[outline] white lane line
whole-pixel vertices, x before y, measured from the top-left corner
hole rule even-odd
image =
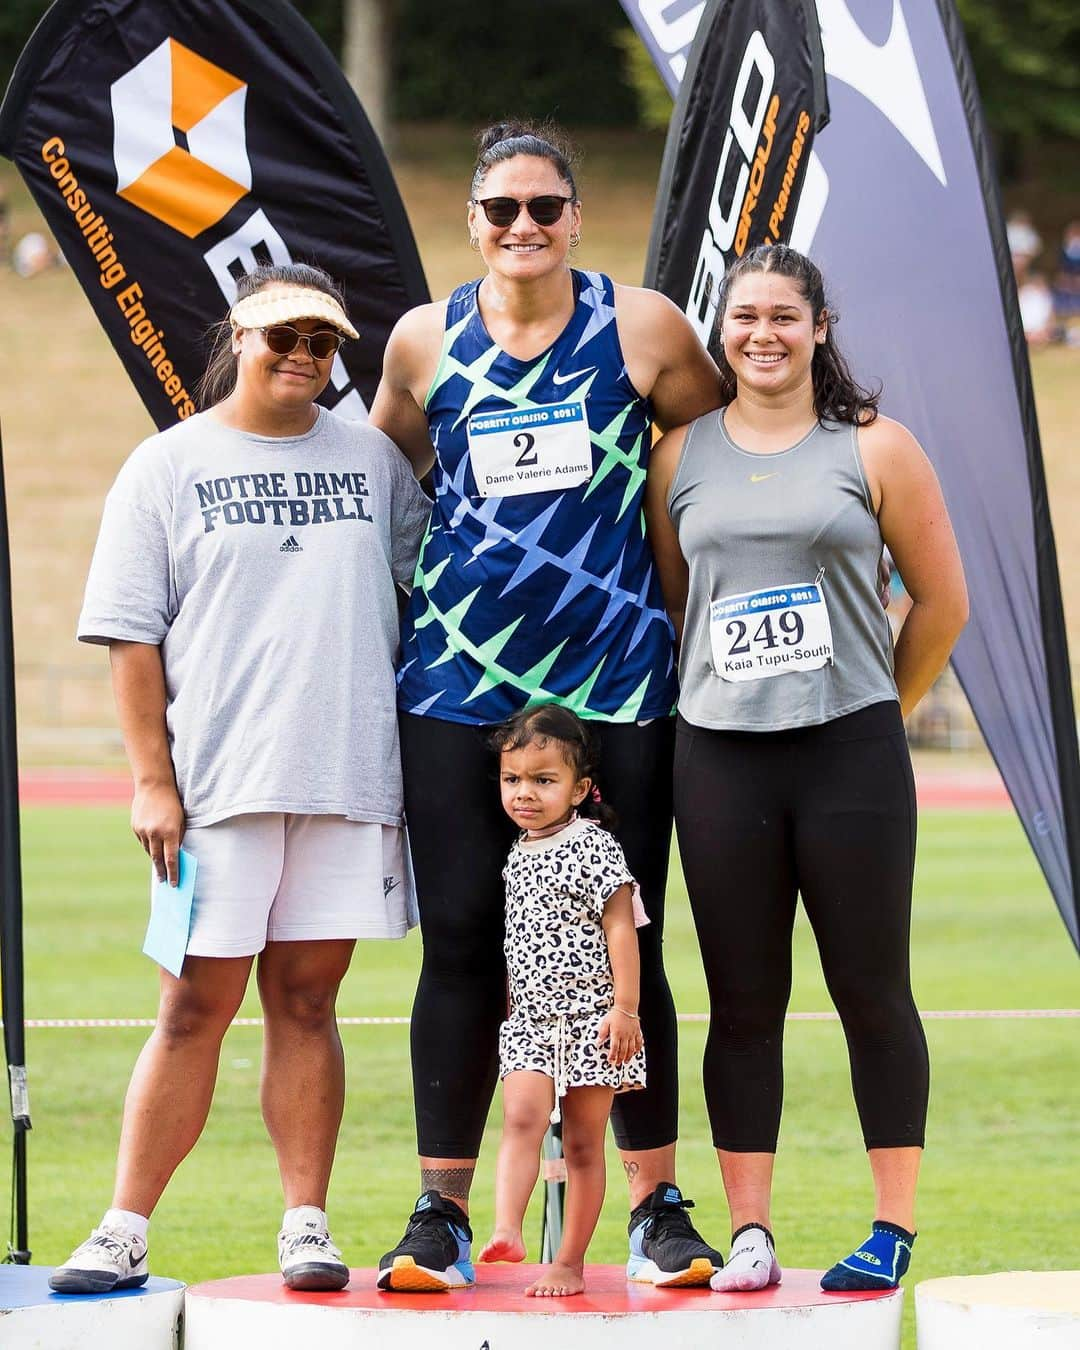
[[[922,1020],[957,1020],[1070,1019],[1080,1018],[1080,1009],[991,1009],[985,1010],[942,1010],[921,1012]],[[27,1019],[23,1025],[29,1029],[78,1029],[151,1028],[156,1024],[153,1018],[77,1018],[73,1019]],[[338,1017],[339,1026],[408,1026],[410,1021],[409,1017]],[[834,1011],[787,1013],[787,1021],[839,1021]],[[707,1013],[678,1013],[679,1022],[704,1023],[710,1019]],[[245,1028],[257,1028],[263,1025],[263,1018],[235,1018],[231,1026]]]

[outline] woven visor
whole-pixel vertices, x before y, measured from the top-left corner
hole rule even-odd
[[[264,288],[237,302],[230,311],[229,320],[234,328],[259,329],[303,319],[324,320],[349,338],[358,338],[358,332],[350,323],[343,308],[333,296],[314,288],[273,286]]]

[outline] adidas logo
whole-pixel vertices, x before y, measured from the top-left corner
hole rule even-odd
[[[302,547],[294,536],[290,535],[281,545],[279,551],[285,553],[297,553],[303,551]]]

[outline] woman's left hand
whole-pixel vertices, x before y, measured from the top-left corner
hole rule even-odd
[[[622,1065],[631,1059],[644,1046],[639,1019],[617,1008],[613,1008],[601,1021],[598,1031],[597,1046],[608,1045],[608,1062],[613,1065]]]

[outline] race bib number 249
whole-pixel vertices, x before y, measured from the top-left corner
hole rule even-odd
[[[832,632],[826,604],[819,581],[774,587],[770,589],[719,598],[711,602],[710,633],[715,671],[722,679],[739,682],[773,677],[794,671],[819,669],[833,660]]]

